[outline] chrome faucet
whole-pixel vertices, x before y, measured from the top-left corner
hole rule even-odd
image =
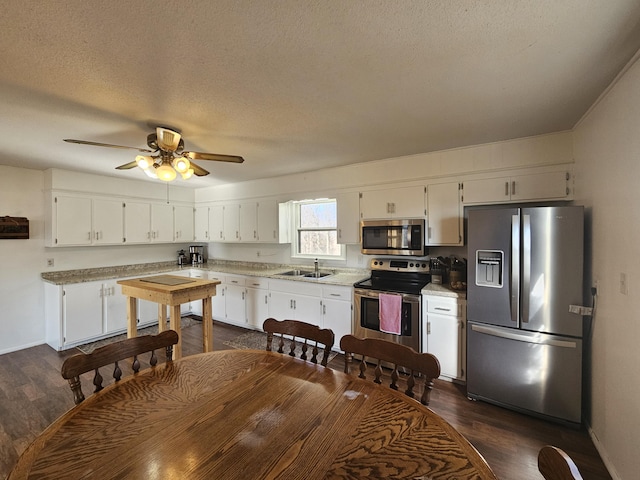
[[[319,277],[319,263],[317,257],[314,261],[314,272],[316,277]]]

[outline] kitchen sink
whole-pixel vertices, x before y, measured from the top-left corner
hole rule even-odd
[[[309,278],[322,278],[328,276],[333,274],[329,272],[318,272],[318,274],[317,274],[314,272],[310,272],[306,274],[305,273],[304,277]]]
[[[303,270],[299,270],[295,269],[297,270],[292,270],[281,273],[280,274],[280,275],[289,276],[315,276],[315,273],[312,271]]]

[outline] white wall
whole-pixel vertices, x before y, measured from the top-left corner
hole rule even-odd
[[[0,239],[0,332],[0,354],[9,349],[17,349],[42,343],[44,338],[43,293],[42,281],[40,277],[44,255],[44,214],[43,191],[43,172],[0,165],[0,216],[8,216],[25,217],[29,218],[30,238],[25,240],[13,239]]]
[[[574,133],[574,145],[576,181],[576,201],[587,206],[590,234],[587,247],[592,256],[592,282],[597,284],[597,306],[592,335],[591,376],[591,417],[589,421],[593,436],[614,478],[637,479],[640,471],[640,456],[637,451],[640,439],[640,237],[640,63],[634,60],[626,71],[577,126]],[[620,277],[623,273],[627,279],[627,294],[621,293]]]

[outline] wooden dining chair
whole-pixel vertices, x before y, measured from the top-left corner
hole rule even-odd
[[[284,353],[285,340],[284,335],[292,336],[287,354],[295,357],[296,346],[300,346],[300,358],[305,361],[309,359],[307,355],[310,341],[312,343],[311,362],[317,364],[317,359],[319,352],[319,344],[323,345],[323,355],[320,364],[326,367],[331,350],[335,340],[335,336],[333,331],[329,329],[322,329],[315,325],[296,320],[285,320],[279,321],[273,318],[268,318],[263,323],[263,329],[267,334],[267,351],[272,351],[272,344],[275,333],[279,338],[278,343],[278,353]]]
[[[561,449],[553,446],[547,445],[540,450],[538,456],[538,468],[545,480],[583,480],[576,465],[570,457]]]
[[[419,401],[424,405],[428,405],[434,379],[440,376],[440,365],[438,360],[434,355],[427,353],[420,353],[407,346],[386,340],[374,338],[358,338],[352,335],[344,335],[340,341],[340,348],[345,352],[345,362],[344,373],[350,373],[350,367],[355,354],[361,356],[359,363],[359,377],[365,379],[367,378],[365,373],[369,367],[369,362],[375,364],[374,373],[374,383],[382,384],[384,362],[390,366],[390,389],[399,390],[398,383],[401,371],[406,372],[406,389],[404,393],[410,397],[415,398],[414,388],[418,378],[423,378],[423,391]]]
[[[132,369],[135,375],[140,369],[140,362],[137,356],[151,351],[149,363],[154,368],[158,360],[155,354],[156,349],[165,348],[167,361],[172,361],[173,347],[178,341],[178,333],[173,330],[167,330],[156,335],[146,335],[138,337],[130,338],[103,346],[88,354],[81,353],[67,358],[62,365],[61,372],[63,378],[67,379],[74,396],[74,404],[80,404],[85,398],[81,388],[80,375],[90,371],[95,371],[93,381],[95,387],[94,394],[102,389],[103,378],[100,373],[99,368],[114,363],[113,377],[116,382],[120,380],[122,372],[118,362],[133,356]]]

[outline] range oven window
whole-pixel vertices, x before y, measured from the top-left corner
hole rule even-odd
[[[360,323],[363,328],[366,328],[371,330],[380,331],[379,310],[379,303],[378,298],[361,297],[361,308]],[[413,308],[420,308],[413,304],[403,301],[402,305],[401,324],[401,336],[411,336],[412,332],[411,321]]]

